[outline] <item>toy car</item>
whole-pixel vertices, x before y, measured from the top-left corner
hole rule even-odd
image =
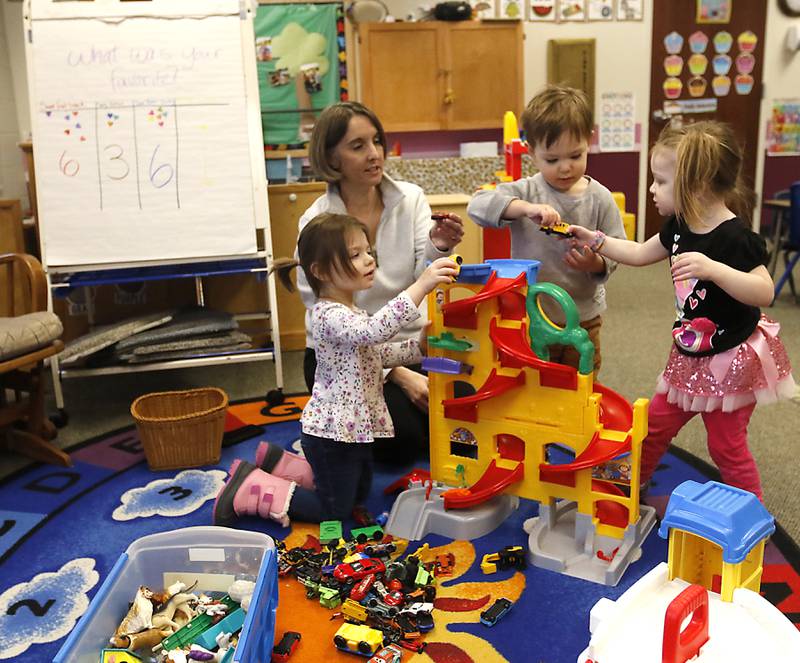
[[[367,656],[374,654],[383,642],[383,635],[380,631],[361,624],[344,624],[337,631],[333,639],[334,645],[339,649],[347,652],[356,653]]]
[[[452,576],[455,563],[455,555],[451,552],[438,555],[436,559],[436,563],[435,576]]]
[[[367,621],[368,613],[365,607],[353,599],[346,599],[342,605],[342,611],[345,621],[353,623],[363,623]]]
[[[350,563],[337,565],[333,572],[333,577],[342,582],[349,580],[359,580],[370,574],[383,574],[385,571],[385,566],[382,560],[375,558],[366,558]]]
[[[337,543],[342,537],[342,526],[341,521],[324,521],[320,523],[319,530],[320,531],[319,540],[322,545],[326,545],[330,543]]]
[[[432,372],[444,374],[457,375],[462,373],[467,375],[471,375],[474,368],[472,365],[453,359],[442,357],[423,357],[421,365],[423,370],[428,372]]]
[[[508,613],[513,604],[511,601],[505,598],[498,598],[490,608],[480,614],[480,622],[485,625],[490,627],[496,624],[496,622]]]
[[[278,644],[273,647],[271,659],[272,663],[284,663],[291,656],[301,639],[301,634],[293,631],[286,631],[283,635]]]
[[[391,542],[388,543],[372,544],[364,546],[364,552],[371,557],[388,557],[396,551],[396,545]]]
[[[574,233],[568,232],[569,224],[562,221],[551,226],[540,226],[539,230],[549,235],[557,235],[561,237],[568,238],[574,237]]]
[[[378,650],[368,661],[368,663],[399,663],[402,659],[402,650],[392,643]]]
[[[374,573],[366,576],[357,584],[352,588],[349,594],[350,598],[356,601],[361,601],[366,597],[376,579]]]
[[[356,528],[351,530],[351,537],[359,543],[365,543],[369,540],[380,541],[383,537],[383,529],[377,525],[365,526],[367,527]]]
[[[526,569],[526,561],[525,552],[522,546],[508,546],[497,552],[484,555],[481,564],[481,569],[484,574],[494,573],[498,570],[503,570],[511,568],[522,569]]]

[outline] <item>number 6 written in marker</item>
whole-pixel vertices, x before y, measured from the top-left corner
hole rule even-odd
[[[150,160],[149,173],[149,177],[153,186],[160,189],[167,185],[172,179],[174,175],[174,169],[169,163],[164,163],[154,169],[155,158],[160,145],[157,145]],[[160,183],[155,180],[163,169],[168,169],[168,174],[163,182]]]
[[[60,155],[59,162],[59,168],[63,174],[69,177],[74,177],[80,171],[80,165],[76,159],[65,159],[66,155],[66,150]]]

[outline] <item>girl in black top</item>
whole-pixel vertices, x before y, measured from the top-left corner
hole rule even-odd
[[[786,351],[778,335],[779,325],[762,315],[759,307],[770,305],[775,287],[766,267],[767,257],[764,241],[748,227],[753,197],[740,182],[742,153],[730,126],[715,122],[700,122],[678,128],[666,127],[650,154],[654,181],[650,188],[658,212],[667,219],[660,233],[641,244],[605,236],[579,226],[570,226],[576,241],[609,258],[625,264],[641,266],[669,258],[675,290],[677,316],[672,328],[673,346],[648,411],[648,434],[642,449],[641,482],[647,483],[673,438],[694,415],[701,412],[707,432],[709,451],[725,482],[750,491],[762,498],[760,476],[747,444],[747,426],[756,403],[791,397],[796,389]]]

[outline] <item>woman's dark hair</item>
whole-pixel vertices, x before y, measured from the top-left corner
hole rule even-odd
[[[291,279],[291,270],[299,265],[303,270],[314,295],[319,296],[322,283],[312,271],[312,266],[316,265],[317,274],[328,277],[334,271],[347,276],[356,276],[357,272],[352,264],[347,243],[348,238],[353,231],[362,232],[369,239],[368,229],[362,222],[347,214],[322,213],[312,219],[301,231],[298,239],[297,250],[298,259],[282,258],[274,260],[270,271],[276,272],[279,279],[290,292],[295,289]]]
[[[316,121],[309,144],[309,159],[311,167],[318,177],[329,183],[337,183],[341,178],[341,174],[332,164],[332,152],[346,134],[351,118],[357,114],[366,117],[376,129],[378,140],[383,149],[385,155],[387,151],[387,144],[385,132],[380,121],[375,113],[361,103],[349,101],[334,104],[324,109]]]

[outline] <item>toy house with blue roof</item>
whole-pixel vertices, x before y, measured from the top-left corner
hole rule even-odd
[[[732,601],[734,590],[741,587],[758,593],[762,576],[764,548],[767,539],[775,530],[774,519],[754,494],[744,490],[712,481],[703,484],[693,481],[686,481],[678,486],[672,494],[659,530],[660,537],[669,539],[668,563],[670,580],[680,578],[690,583],[704,586],[708,590],[719,593],[723,601]]]

